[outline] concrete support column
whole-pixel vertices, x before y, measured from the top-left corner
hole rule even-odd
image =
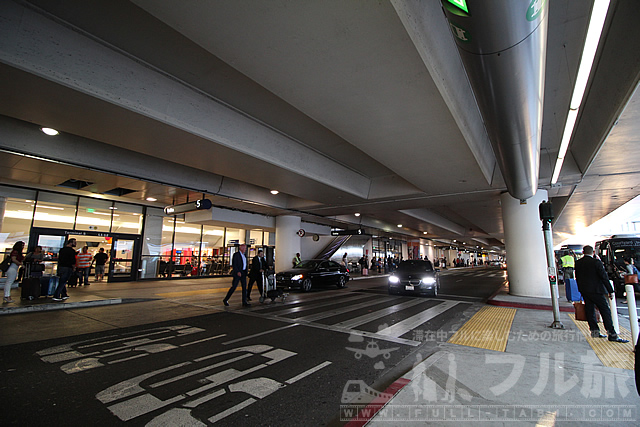
[[[507,266],[510,294],[518,296],[541,297],[547,298],[551,296],[549,280],[547,274],[547,264],[544,238],[542,230],[542,224],[539,217],[539,204],[548,198],[547,191],[539,189],[535,195],[522,204],[507,193],[501,194],[501,202],[507,260]]]
[[[3,196],[0,196],[0,230],[2,230],[3,223],[7,198]]]
[[[301,228],[301,218],[296,216],[290,216],[286,215],[276,217],[276,226],[275,249],[276,253],[275,268],[277,272],[292,268],[292,260],[296,253],[300,253],[301,245],[300,237],[297,233]],[[306,254],[301,254],[303,260]]]

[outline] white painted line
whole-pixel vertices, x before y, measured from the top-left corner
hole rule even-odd
[[[234,413],[243,409],[256,401],[256,399],[250,398],[243,402],[228,409],[208,419],[209,422],[215,423],[228,416]]]
[[[310,375],[331,364],[333,362],[327,361],[326,361],[306,371],[290,379],[285,381],[288,384],[292,384],[309,375]]]
[[[234,344],[235,343],[249,339],[269,334],[283,330],[293,327],[298,326],[298,325],[299,324],[296,323],[288,325],[279,328],[273,329],[259,333],[258,333],[240,338],[234,340],[223,342],[222,345]]]
[[[420,313],[410,317],[378,332],[379,335],[399,337],[420,325],[441,314],[460,303],[456,301],[444,301],[444,302],[434,307],[428,309]]]
[[[192,400],[183,404],[182,406],[189,408],[194,408],[200,405],[201,404],[214,399],[225,394],[227,392],[223,389],[220,389],[204,396],[200,398]]]
[[[195,344],[197,344],[208,341],[223,337],[224,337],[228,334],[223,334],[212,337],[199,340],[186,343],[180,345],[180,347],[183,347]]]
[[[330,317],[370,307],[374,305],[382,304],[391,301],[387,298],[378,299],[373,299],[373,300],[360,303],[340,308],[332,309],[319,313],[306,316],[297,317],[295,320],[300,321],[307,321],[311,322]]]
[[[178,381],[191,376],[197,375],[203,372],[231,363],[253,356],[253,354],[246,354],[211,365],[205,367],[197,370],[191,371],[187,373],[170,378],[169,379],[152,384],[148,387],[152,388],[156,388],[168,384],[172,382]]]
[[[420,304],[425,303],[430,300],[413,299],[413,300],[408,301],[398,304],[370,313],[342,322],[335,324],[335,326],[347,327],[348,328],[353,328],[380,318],[387,315],[392,314],[404,309]]]

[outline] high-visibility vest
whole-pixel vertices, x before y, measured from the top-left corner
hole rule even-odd
[[[575,267],[575,262],[574,258],[570,255],[566,255],[561,258],[563,268],[564,267],[576,268]]]

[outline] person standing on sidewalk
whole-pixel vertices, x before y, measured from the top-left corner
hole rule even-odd
[[[78,273],[78,286],[86,285],[90,285],[88,280],[92,262],[92,254],[88,252],[88,246],[83,246],[81,253],[78,253],[76,257],[76,266]]]
[[[100,248],[99,251],[93,258],[92,265],[95,261],[95,277],[97,282],[101,282],[103,280],[105,269],[105,265],[107,260],[109,256],[105,252],[104,248]],[[166,269],[166,264],[165,267]]]
[[[228,301],[240,282],[242,287],[242,305],[245,307],[250,307],[250,305],[247,301],[247,284],[246,280],[247,272],[247,260],[245,255],[246,245],[242,244],[237,252],[233,254],[232,261],[232,275],[233,277],[232,284],[223,302],[224,306],[229,306]]]
[[[256,283],[260,295],[264,294],[263,293],[263,281],[264,275],[267,265],[263,250],[259,250],[257,255],[252,259],[251,267],[249,273],[249,280],[246,300],[251,301],[250,295],[254,283]]]
[[[10,265],[6,273],[7,277],[4,286],[4,296],[3,303],[13,303],[14,301],[11,297],[10,293],[12,285],[16,281],[18,274],[18,270],[23,264],[24,257],[22,253],[25,244],[22,240],[15,243],[9,256],[10,260]]]
[[[626,343],[630,341],[618,337],[617,332],[613,326],[610,308],[607,299],[606,294],[611,300],[615,292],[609,281],[608,276],[601,261],[593,258],[593,247],[588,245],[583,248],[584,256],[575,263],[575,274],[579,291],[582,295],[585,302],[585,310],[592,338],[603,338],[607,336],[600,333],[596,317],[595,309],[596,305],[602,316],[603,322],[608,334],[608,341]]]
[[[69,298],[67,292],[66,285],[71,275],[74,271],[76,263],[76,240],[75,238],[70,238],[65,246],[60,249],[58,256],[58,265],[57,274],[59,278],[59,283],[55,290],[53,297],[53,301],[61,301]]]

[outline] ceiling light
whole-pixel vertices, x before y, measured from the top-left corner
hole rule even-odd
[[[402,227],[402,224],[398,224],[397,227],[400,228]]]
[[[584,95],[603,28],[609,6],[610,0],[596,0],[593,6],[589,23],[587,34],[577,75],[570,104],[570,108],[560,146],[555,166],[552,175],[551,184],[556,184],[563,164],[565,155],[573,132],[579,109]]]
[[[269,192],[273,195],[275,195],[279,194],[279,191],[278,190],[272,190]]]
[[[158,201],[157,200],[157,199],[152,197],[147,197],[146,200],[152,202]]]
[[[59,133],[56,129],[44,127],[40,129],[42,130],[41,131],[47,135],[52,136],[58,135]]]
[[[423,232],[424,236],[425,235],[429,233],[426,231]]]
[[[360,213],[355,213],[354,215],[357,217],[361,216],[360,215]]]

